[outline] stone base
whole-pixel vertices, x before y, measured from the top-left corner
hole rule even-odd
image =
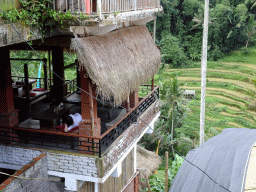
[[[19,125],[18,114],[18,110],[12,110],[14,111],[6,112],[0,112],[0,126],[3,126],[14,127]]]
[[[95,120],[94,118],[94,127],[92,131],[91,119],[85,119],[81,122],[79,124],[79,135],[90,136],[99,137],[101,133],[100,118],[96,118]],[[79,146],[80,150],[79,152],[82,153],[94,155],[98,152],[98,149],[95,148],[95,143],[96,143],[100,142],[96,139],[84,138],[80,137],[79,140],[81,142],[81,146]]]
[[[100,118],[96,118],[95,120],[94,118],[94,127],[92,131],[91,124],[91,120],[87,119],[85,119],[81,122],[79,124],[79,133],[80,135],[93,136],[98,137],[102,134],[101,133]]]

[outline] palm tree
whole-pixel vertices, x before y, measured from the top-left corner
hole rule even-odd
[[[256,33],[256,25],[255,16],[252,14],[250,14],[249,17],[246,29],[247,40],[246,43],[246,47],[248,47],[249,42],[252,40]]]
[[[181,126],[181,122],[183,119],[185,115],[186,109],[187,109],[185,105],[186,101],[183,97],[184,90],[180,88],[177,76],[173,76],[173,77],[171,82],[167,81],[161,84],[162,89],[161,94],[161,98],[162,104],[161,109],[162,107],[161,113],[162,111],[162,117],[165,121],[164,125],[161,127],[165,128],[163,130],[166,134],[171,136],[171,141],[173,156],[174,154],[173,146],[174,142],[174,128],[179,127]]]

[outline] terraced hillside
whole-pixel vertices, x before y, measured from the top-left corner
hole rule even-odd
[[[226,128],[256,128],[255,119],[256,121],[256,87],[252,81],[255,77],[256,71],[256,65],[254,64],[227,62],[208,62],[207,77],[206,107],[206,119],[205,124],[206,130],[206,134],[209,138]],[[201,83],[200,72],[201,74],[200,62],[192,68],[180,69],[169,69],[164,72],[165,77],[171,77],[171,75],[177,75],[180,83],[184,89],[191,90],[196,90],[196,99],[191,101],[189,104],[189,113],[182,127],[189,129],[192,127],[199,130],[200,104],[200,97]]]

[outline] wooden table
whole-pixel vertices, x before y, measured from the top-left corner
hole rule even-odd
[[[54,106],[48,109],[31,115],[31,118],[36,120],[40,120],[40,129],[52,130],[57,126],[60,124],[60,118],[63,116],[68,115],[71,109],[77,105],[73,104],[67,104],[65,102],[61,108],[58,108],[58,106]]]

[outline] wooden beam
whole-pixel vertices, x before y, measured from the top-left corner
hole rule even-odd
[[[44,59],[35,59],[21,58],[10,58],[10,60],[15,60],[28,61],[40,61]]]
[[[73,63],[64,67],[64,70],[74,66],[78,64],[76,63],[77,62]]]

